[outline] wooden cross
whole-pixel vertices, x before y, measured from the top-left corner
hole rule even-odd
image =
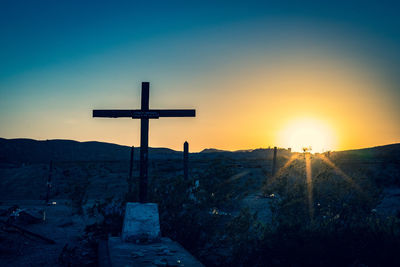
[[[149,109],[149,82],[142,82],[141,109],[129,110],[93,110],[93,117],[105,117],[109,118],[130,117],[133,119],[140,119],[141,121],[140,166],[139,200],[141,203],[145,203],[147,200],[148,168],[148,141],[149,123],[149,119],[157,119],[160,117],[195,117],[195,109],[187,109],[179,110],[175,109],[169,110]]]

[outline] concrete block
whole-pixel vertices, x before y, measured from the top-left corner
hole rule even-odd
[[[128,202],[126,205],[125,217],[124,218],[122,233],[122,240],[126,242],[137,242],[135,243],[155,242],[159,240],[161,235],[160,230],[158,207],[156,203],[144,203]]]

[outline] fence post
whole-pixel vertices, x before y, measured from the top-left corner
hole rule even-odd
[[[185,141],[184,146],[183,160],[184,174],[184,180],[188,180],[188,158],[189,150],[189,146],[187,141]]]

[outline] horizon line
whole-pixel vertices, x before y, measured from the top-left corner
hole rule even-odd
[[[0,139],[11,140],[22,140],[45,141],[72,141],[80,143],[86,143],[93,142],[110,144],[122,146],[127,147],[132,147],[128,145],[118,143],[114,143],[105,141],[89,140],[86,141],[70,139],[62,139],[58,138],[50,139],[37,139],[25,137],[11,138],[0,137]],[[209,147],[201,149],[203,150],[190,152],[191,153],[199,153],[205,150],[210,149],[217,150],[223,152],[243,152],[247,151],[251,152],[258,149],[263,149],[265,150],[270,149],[274,149],[275,146],[270,146],[266,147],[262,147],[242,149],[233,150],[225,149],[221,149],[214,147]],[[380,147],[400,144],[400,140],[399,142],[384,144],[367,147],[353,148],[341,150],[329,150],[322,152],[315,152],[311,154],[319,153],[320,154],[328,152],[341,152],[359,150],[365,149],[376,148]],[[149,146],[149,148],[160,148],[169,149],[177,152],[181,152],[181,150],[177,150],[167,147],[153,147]],[[289,150],[291,148],[287,148],[276,146],[278,150],[279,149]],[[302,153],[304,152],[291,151],[291,153]],[[134,147],[136,148],[140,148],[140,145]]]

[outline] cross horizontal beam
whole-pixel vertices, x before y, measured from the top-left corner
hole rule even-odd
[[[134,110],[93,110],[93,117],[100,117],[111,118],[126,117],[136,119],[146,118],[151,119],[157,119],[160,117],[195,117],[196,113],[194,109],[181,109],[161,110],[157,110],[153,109],[149,110],[143,110],[138,109]]]

